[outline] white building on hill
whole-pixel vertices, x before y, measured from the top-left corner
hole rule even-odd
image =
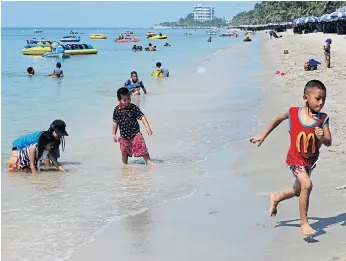
[[[215,14],[214,7],[213,7],[210,5],[204,5],[200,4],[193,7],[193,9],[194,21],[199,21],[201,22],[213,20],[215,18]]]

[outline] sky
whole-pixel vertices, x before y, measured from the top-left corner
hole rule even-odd
[[[49,1],[35,2],[23,1],[1,2],[1,19],[2,27],[36,27],[40,28],[47,27],[74,27],[72,28],[84,27],[147,27],[167,21],[171,22],[176,21],[192,12],[192,7],[200,3],[213,5],[215,8],[215,13],[216,17],[222,17],[231,18],[238,13],[242,11],[247,11],[253,8],[255,2],[164,2],[160,1],[154,2],[119,2],[63,1]]]

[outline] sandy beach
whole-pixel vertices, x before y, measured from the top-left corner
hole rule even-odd
[[[280,39],[267,40],[262,49],[262,57],[267,61],[267,68],[265,73],[258,76],[261,83],[262,91],[267,94],[265,104],[258,113],[258,117],[263,126],[259,129],[260,133],[278,114],[283,113],[291,106],[303,106],[303,88],[308,81],[314,79],[321,80],[327,87],[327,98],[324,110],[331,118],[330,125],[333,138],[333,144],[330,148],[322,147],[320,159],[312,175],[314,187],[311,196],[309,212],[309,221],[312,227],[320,232],[312,239],[304,239],[299,227],[299,221],[298,202],[297,198],[280,203],[278,210],[278,215],[274,218],[275,224],[267,229],[279,229],[280,232],[274,241],[270,243],[264,253],[266,260],[346,260],[346,217],[345,208],[346,190],[336,188],[345,187],[346,181],[344,174],[346,169],[345,136],[346,119],[345,114],[346,110],[344,82],[346,78],[346,65],[343,58],[346,53],[344,36],[316,34],[300,35],[294,36],[292,32],[287,32]],[[246,149],[246,161],[252,164],[239,163],[237,168],[241,175],[250,178],[255,186],[255,193],[267,201],[269,210],[269,198],[271,193],[280,191],[291,186],[294,180],[288,169],[285,168],[285,159],[289,144],[289,136],[287,132],[287,121],[274,131],[259,148]],[[332,38],[332,68],[328,69],[324,66],[323,47],[326,38]],[[322,67],[316,71],[303,71],[303,63],[311,58],[322,62]],[[275,74],[276,69],[287,73],[283,77]],[[289,54],[284,54],[283,49],[288,49]]]
[[[345,143],[346,112],[344,82],[346,78],[346,66],[341,57],[345,57],[346,50],[341,47],[346,43],[343,36],[316,34],[294,36],[292,32],[286,32],[281,39],[270,40],[265,38],[262,43],[261,54],[265,67],[264,71],[256,75],[253,81],[259,82],[266,99],[262,107],[256,115],[261,124],[257,131],[261,132],[277,114],[282,113],[290,107],[303,105],[302,94],[305,83],[312,79],[321,80],[327,86],[327,100],[324,110],[331,118],[330,124],[333,137],[333,146],[329,148],[322,148],[320,160],[313,174],[313,188],[309,212],[309,221],[313,228],[319,231],[314,238],[305,238],[299,229],[298,199],[294,199],[281,203],[278,208],[278,215],[273,219],[268,214],[271,193],[293,186],[294,179],[284,163],[289,143],[286,121],[276,129],[259,148],[246,141],[240,141],[210,155],[205,163],[205,169],[210,173],[196,189],[195,193],[190,197],[170,202],[116,222],[92,242],[78,249],[71,257],[73,261],[98,259],[105,260],[237,260],[338,260],[346,260],[346,242],[345,235],[346,217],[345,208],[346,190],[337,188],[346,184]],[[318,70],[306,72],[302,69],[304,62],[311,58],[323,62],[323,42],[328,37],[332,37],[332,69],[326,69],[324,65]],[[228,160],[235,150],[242,150],[241,155],[234,161]],[[239,197],[239,187],[244,188],[247,183],[246,197]],[[239,218],[247,220],[248,226],[243,228],[237,224]],[[275,74],[276,69],[285,72],[286,76],[279,76]],[[241,209],[244,204],[249,206],[244,213]],[[284,54],[283,49],[289,49],[289,54]]]

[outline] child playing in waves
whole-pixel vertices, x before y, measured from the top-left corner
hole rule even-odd
[[[35,72],[33,67],[28,67],[27,70],[28,76],[32,76],[35,75]]]
[[[152,164],[144,139],[140,131],[140,127],[138,121],[141,120],[146,127],[146,131],[148,135],[152,135],[152,131],[146,117],[143,113],[139,108],[139,107],[131,103],[131,96],[130,91],[126,88],[122,87],[117,91],[117,95],[119,103],[115,108],[113,114],[113,140],[120,143],[120,147],[122,155],[122,163],[127,165],[128,161],[128,157],[132,157],[133,154],[136,157],[143,157],[147,165]],[[120,129],[120,133],[121,137],[117,137],[117,133],[118,125]]]
[[[64,121],[58,119],[58,120],[53,121],[48,130],[49,134],[50,132],[55,139],[52,150],[52,156],[56,162],[60,156],[60,152],[59,147],[62,143],[62,149],[64,152],[65,145],[65,141],[64,136],[68,136],[68,133],[66,131],[66,125]],[[29,134],[25,135],[18,138],[12,143],[12,156],[16,157],[19,151],[26,147],[33,145],[38,143],[40,136],[45,132],[39,131]],[[51,166],[50,165],[50,159],[47,157],[45,157],[45,162],[47,167]]]
[[[251,143],[256,143],[260,146],[268,135],[284,120],[289,119],[289,129],[291,144],[287,154],[286,163],[287,167],[289,167],[296,179],[293,188],[285,190],[280,193],[275,193],[271,195],[271,204],[269,212],[270,216],[275,216],[277,213],[277,207],[280,202],[284,200],[289,199],[295,196],[299,197],[300,225],[303,233],[310,236],[316,232],[308,223],[307,215],[309,203],[309,199],[312,188],[312,183],[310,177],[311,173],[315,166],[319,156],[319,150],[322,144],[326,146],[331,146],[332,140],[331,133],[329,127],[329,116],[321,111],[325,103],[326,95],[326,89],[323,83],[317,80],[311,80],[306,85],[304,89],[304,96],[305,106],[300,108],[298,107],[291,107],[287,112],[276,117],[262,135],[250,138]]]
[[[162,66],[161,62],[157,62],[156,65],[156,67],[153,73],[154,76],[159,76],[160,74],[165,77],[169,77],[169,71],[164,69]]]
[[[53,72],[53,73],[46,75],[49,76],[61,77],[65,76],[63,74],[63,69],[61,67],[61,63],[59,62],[56,63],[56,68]]]
[[[130,75],[130,79],[129,79],[120,87],[125,87],[129,90],[132,95],[140,95],[140,90],[142,87],[144,94],[147,94],[146,88],[144,86],[142,82],[138,79],[138,75],[136,71],[132,71]]]
[[[40,169],[40,163],[46,155],[50,159],[58,170],[65,172],[64,168],[55,160],[51,153],[52,149],[54,145],[55,139],[53,135],[47,131],[41,134],[39,138],[37,143],[30,145],[16,152],[16,154],[12,154],[9,164],[8,168],[9,172],[14,172],[18,171],[23,172],[32,172],[32,174],[36,174]]]

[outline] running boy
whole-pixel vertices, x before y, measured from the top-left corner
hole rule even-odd
[[[147,165],[152,163],[143,137],[140,131],[140,127],[138,123],[138,119],[142,121],[146,128],[147,135],[152,135],[152,131],[146,117],[143,113],[139,108],[139,107],[131,103],[131,96],[130,91],[126,88],[123,87],[117,90],[117,95],[119,103],[115,108],[113,114],[113,138],[115,142],[119,142],[122,155],[122,163],[127,165],[128,161],[128,157],[132,157],[133,154],[136,157],[143,157]],[[120,133],[121,137],[116,136],[118,125],[120,129]]]
[[[130,79],[125,82],[121,87],[126,87],[130,92],[130,94],[135,95],[140,95],[140,90],[142,87],[144,94],[147,94],[146,88],[144,86],[142,82],[138,79],[138,75],[136,71],[132,71],[130,77]]]
[[[306,85],[304,89],[304,96],[305,106],[300,108],[298,107],[291,107],[287,112],[276,117],[262,135],[250,138],[250,142],[257,143],[259,147],[268,135],[284,120],[289,119],[289,125],[288,129],[291,141],[289,150],[287,154],[286,163],[296,178],[293,188],[285,190],[280,193],[271,194],[271,204],[269,212],[270,216],[275,216],[277,212],[278,203],[284,200],[289,199],[295,196],[299,197],[300,224],[303,233],[310,236],[316,232],[308,223],[307,215],[309,203],[309,199],[312,188],[312,183],[310,177],[311,173],[315,166],[319,156],[319,150],[322,144],[326,146],[331,146],[332,142],[331,133],[329,127],[329,116],[321,111],[325,103],[326,95],[326,89],[323,83],[317,80],[311,80]]]

